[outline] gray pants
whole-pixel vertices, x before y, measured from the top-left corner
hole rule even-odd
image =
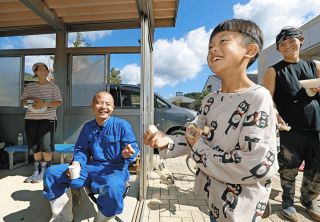
[[[291,131],[287,132],[280,132],[280,139],[281,147],[278,155],[280,179],[283,191],[282,200],[282,207],[286,208],[294,205],[295,183],[295,179],[298,173],[298,169],[303,160],[305,161],[304,173],[301,188],[301,197],[307,202],[317,198],[320,193],[320,136],[319,132],[311,131]]]

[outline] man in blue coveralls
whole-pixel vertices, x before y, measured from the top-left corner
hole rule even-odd
[[[123,197],[129,177],[128,166],[136,157],[139,152],[138,145],[131,126],[128,122],[122,119],[111,116],[114,109],[114,101],[112,96],[106,92],[99,92],[93,97],[92,104],[93,111],[95,115],[95,119],[86,123],[82,129],[75,146],[74,156],[71,165],[77,166],[81,166],[80,177],[76,179],[69,179],[68,164],[61,164],[49,167],[44,176],[44,189],[43,194],[50,202],[52,213],[52,217],[50,221],[63,221],[65,222],[73,220],[72,207],[72,202],[70,192],[67,192],[69,187],[72,189],[78,189],[82,187],[90,187],[93,193],[98,193],[97,203],[98,209],[97,222],[107,221],[109,222],[114,221],[115,215],[120,214],[123,209]]]

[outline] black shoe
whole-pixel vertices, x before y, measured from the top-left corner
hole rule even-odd
[[[284,209],[282,208],[281,207],[280,212],[282,216],[283,217],[288,220],[293,222],[297,222],[298,220],[298,218],[296,210],[293,206],[290,206]]]
[[[320,222],[320,209],[317,204],[317,199],[306,201],[304,200],[302,196],[300,196],[300,203],[305,207],[307,212],[311,218],[312,218],[316,221]]]

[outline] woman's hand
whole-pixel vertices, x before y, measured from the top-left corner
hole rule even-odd
[[[44,107],[47,107],[47,103],[40,99],[34,99],[35,104],[34,102],[33,107],[35,109],[40,109]]]

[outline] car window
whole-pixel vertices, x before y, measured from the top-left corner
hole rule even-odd
[[[117,104],[119,104],[117,100],[118,100],[117,96],[117,92],[116,88],[110,88],[110,93],[112,96],[114,100],[114,104],[116,107],[120,105]]]
[[[169,108],[168,104],[164,102],[164,101],[157,97],[155,97],[156,99],[156,105],[155,103],[156,108]]]
[[[127,108],[140,108],[140,93],[141,92],[137,91],[123,89],[121,91],[121,106]]]

